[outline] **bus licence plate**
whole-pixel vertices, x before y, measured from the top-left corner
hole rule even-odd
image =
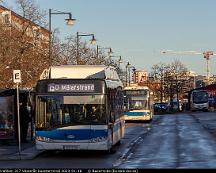
[[[67,150],[76,150],[80,148],[79,145],[66,145],[62,147],[64,148],[62,149]]]

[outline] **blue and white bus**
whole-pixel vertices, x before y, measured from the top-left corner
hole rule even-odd
[[[40,150],[104,150],[109,151],[115,144],[119,143],[125,132],[125,126],[123,112],[123,85],[113,67],[86,65],[68,65],[64,66],[58,66],[52,67],[42,75],[44,79],[38,81],[36,88],[36,93],[35,97],[36,101],[35,114],[36,112],[36,148]]]
[[[207,111],[209,110],[209,99],[208,92],[206,90],[198,89],[194,89],[196,90],[192,90],[190,97],[190,107],[192,112],[193,110],[193,112],[198,110]]]
[[[140,86],[134,85],[136,86],[128,86],[124,88],[124,106],[125,111],[124,113],[125,121],[130,120],[134,121],[135,120],[147,121],[151,121],[153,117],[153,99],[151,90],[146,86]]]

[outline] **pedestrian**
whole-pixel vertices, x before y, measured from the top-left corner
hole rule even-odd
[[[29,123],[30,121],[31,123],[31,117],[30,119],[28,108],[27,110],[27,105],[26,105],[22,103],[20,103],[20,119],[21,135],[21,142],[26,143],[28,142],[26,138],[27,138]]]
[[[9,129],[12,129],[13,127],[13,116],[12,112],[9,112],[8,114],[7,121]]]
[[[91,112],[91,118],[93,121],[97,121],[97,123],[100,119],[100,109],[99,105],[92,105]]]

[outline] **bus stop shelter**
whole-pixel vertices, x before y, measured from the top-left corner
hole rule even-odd
[[[16,89],[0,89],[0,140],[1,142],[7,140],[13,140],[17,141],[18,128],[17,117],[17,102]],[[27,90],[20,90],[19,93],[19,98],[20,102],[25,103],[29,105],[29,100],[30,92]],[[32,132],[32,127],[31,130],[31,138],[33,133]],[[32,120],[31,122],[31,128],[32,126]]]

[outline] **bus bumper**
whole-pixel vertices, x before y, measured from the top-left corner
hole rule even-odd
[[[36,141],[36,149],[39,150],[105,150],[105,151],[109,149],[108,140],[106,140],[102,142],[86,142],[80,143],[82,142],[50,142]]]
[[[130,121],[134,120],[141,121],[139,120],[147,121],[145,120],[150,120],[153,118],[149,115],[144,115],[146,116],[127,116],[123,117],[125,118],[125,121],[129,121],[132,120]]]

